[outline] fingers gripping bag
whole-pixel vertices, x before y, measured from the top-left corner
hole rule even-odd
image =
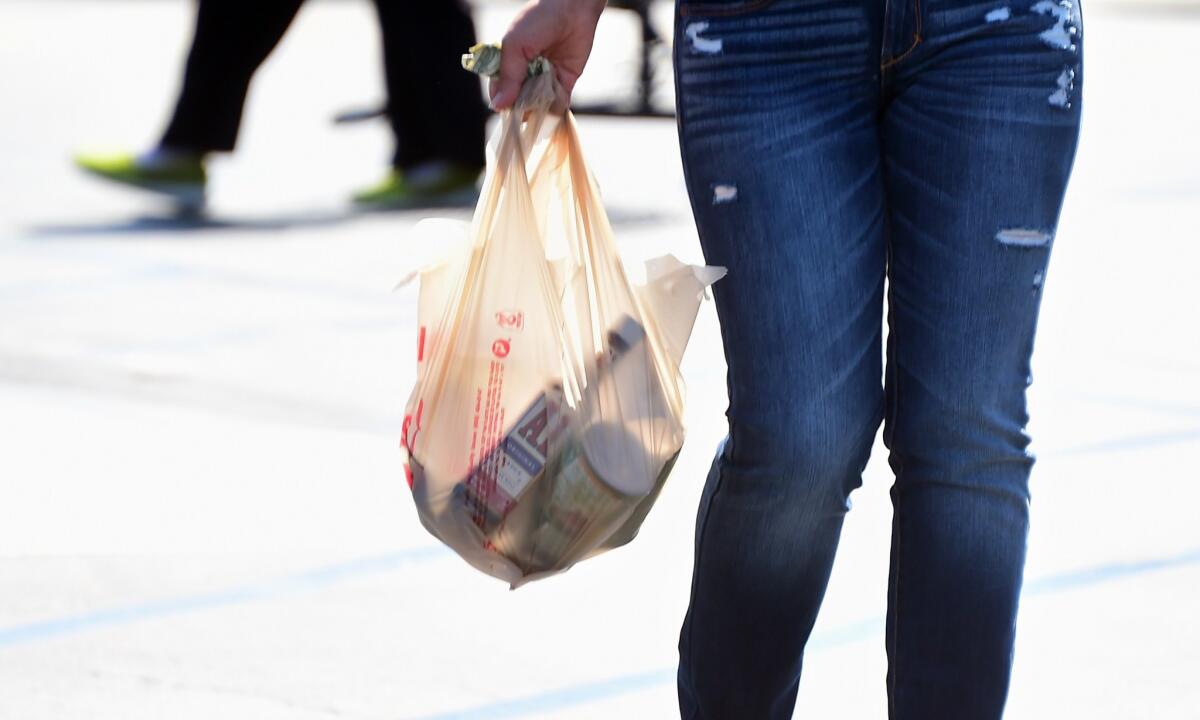
[[[574,119],[556,98],[561,95],[548,62],[536,59],[513,110],[503,112],[489,149],[489,166],[470,228],[443,220],[422,221],[415,233],[451,246],[445,258],[419,272],[417,380],[407,405],[402,439],[413,497],[422,525],[476,568],[515,586],[568,569],[580,560],[631,541],[659,493],[683,443],[683,388],[678,368],[706,287],[724,274],[724,269],[685,265],[670,255],[647,262],[646,283],[635,288],[626,277],[595,182],[586,166]]]

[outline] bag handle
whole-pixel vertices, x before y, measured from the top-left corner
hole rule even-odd
[[[503,132],[496,157],[498,174],[503,175],[517,153],[524,161],[528,156],[547,116],[551,113],[564,114],[567,109],[566,94],[557,81],[552,63],[543,56],[538,56],[528,63],[526,77],[512,108],[501,113]],[[462,57],[462,65],[464,69],[484,77],[495,78],[500,73],[501,47],[498,43],[489,44],[481,43],[473,46]]]

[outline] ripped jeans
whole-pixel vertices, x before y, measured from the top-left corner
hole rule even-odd
[[[1082,24],[1075,0],[679,0],[675,37],[677,111],[687,185],[706,261],[730,270],[713,288],[728,366],[728,433],[709,474],[698,515],[691,600],[680,638],[679,694],[683,720],[750,720],[792,717],[805,646],[823,597],[851,492],[857,487],[881,420],[895,478],[886,639],[888,712],[892,720],[979,720],[1001,718],[1008,689],[1027,535],[1030,469],[1025,398],[1042,286],[1078,138],[1082,81]],[[888,334],[885,365],[881,338],[886,290]]]

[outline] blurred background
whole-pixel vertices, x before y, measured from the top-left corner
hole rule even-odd
[[[0,718],[647,718],[675,716],[676,636],[688,595],[694,514],[708,461],[724,431],[724,368],[712,305],[704,306],[686,360],[689,441],[662,497],[635,543],[517,592],[471,569],[422,530],[407,494],[398,437],[415,361],[415,286],[393,287],[418,265],[410,231],[423,216],[469,217],[469,206],[365,212],[347,198],[387,173],[393,137],[384,119],[333,123],[386,105],[377,16],[366,0],[311,0],[253,81],[236,152],[209,161],[207,208],[182,213],[168,201],[84,176],[71,160],[84,147],[152,148],[172,112],[196,11],[184,0],[0,0]],[[1036,452],[1030,549],[1008,718],[1200,718],[1200,281],[1200,83],[1194,71],[1200,7],[1194,0],[1087,0],[1087,80],[1082,143],[1046,286],[1030,401]],[[637,13],[610,7],[575,101],[598,110],[633,110],[643,116],[583,115],[580,130],[628,263],[667,252],[700,262],[671,120],[645,116],[671,109],[669,48],[648,46]],[[883,626],[890,519],[886,454],[878,444],[847,522],[834,575],[806,660],[797,717],[885,718]],[[499,39],[518,4],[477,0],[471,6],[479,39]],[[646,17],[669,42],[672,7],[653,1]]]

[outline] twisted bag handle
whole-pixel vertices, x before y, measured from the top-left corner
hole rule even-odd
[[[494,162],[494,170],[489,175],[474,220],[477,237],[487,237],[490,233],[500,196],[514,160],[520,159],[522,167],[528,159],[545,121],[552,111],[558,114],[567,114],[563,91],[556,80],[552,63],[540,56],[529,63],[525,81],[512,108],[501,113],[502,128]],[[500,45],[480,45],[472,46],[470,53],[463,55],[463,67],[483,76],[495,76],[499,69]],[[514,183],[525,186],[527,196],[530,177],[523,169],[522,176],[524,183]]]
[[[530,63],[528,76],[512,109],[501,112],[501,126],[492,162],[488,170],[471,225],[472,250],[465,267],[448,294],[452,300],[447,303],[437,324],[442,341],[433,346],[428,367],[443,369],[418,379],[417,394],[431,400],[429,413],[437,412],[437,401],[447,389],[446,361],[455,356],[466,323],[479,313],[478,285],[489,256],[497,253],[517,255],[526,259],[531,281],[540,285],[548,298],[557,296],[540,239],[533,233],[497,233],[496,224],[502,210],[517,217],[536,218],[526,162],[546,119],[560,104],[560,91],[550,62],[540,58]],[[486,75],[491,63],[477,64],[478,55],[463,55],[463,64],[467,69]],[[498,68],[499,46],[474,46],[472,53],[483,51],[485,57],[493,57]],[[552,325],[561,334],[561,316]],[[551,314],[560,315],[559,309],[551,304]],[[414,442],[409,452],[417,452],[419,443]]]

